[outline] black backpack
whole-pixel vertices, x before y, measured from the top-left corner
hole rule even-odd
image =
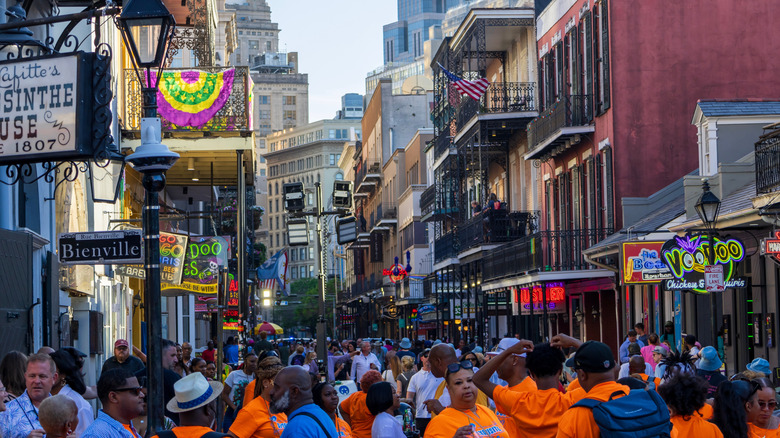
[[[602,438],[641,438],[670,437],[672,427],[668,408],[666,404],[656,391],[638,389],[630,391],[627,395],[622,391],[617,391],[611,395],[609,400],[604,402],[592,399],[585,398],[576,403],[572,407],[584,407],[592,410],[594,419],[599,427]],[[614,398],[622,394],[622,397]]]

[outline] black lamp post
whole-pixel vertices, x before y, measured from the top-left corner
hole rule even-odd
[[[125,160],[143,175],[142,183],[146,191],[142,220],[145,246],[145,299],[147,326],[147,374],[148,394],[147,403],[149,431],[154,434],[162,430],[165,401],[163,397],[162,339],[162,319],[159,256],[159,193],[165,186],[165,172],[178,161],[179,155],[161,144],[161,123],[157,115],[156,93],[169,40],[173,34],[175,23],[174,19],[161,0],[130,0],[123,8],[118,24],[142,88],[143,114],[141,121],[141,145]],[[152,69],[157,69],[155,79],[151,74]],[[145,77],[141,79],[141,72],[145,69]]]
[[[721,202],[717,196],[710,191],[710,187],[707,179],[703,179],[702,188],[703,192],[695,205],[696,211],[708,232],[708,240],[709,244],[708,253],[708,261],[710,265],[715,265],[714,241],[713,237],[714,235],[716,223],[720,208]],[[713,341],[712,345],[717,345],[717,305],[714,292],[710,292],[711,322],[711,332],[713,337]]]

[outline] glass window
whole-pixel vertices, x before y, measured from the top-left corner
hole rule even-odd
[[[300,266],[300,268],[301,278],[305,278],[307,277],[306,273],[307,274],[306,266]]]
[[[314,248],[309,248],[309,260],[313,260],[314,258]]]
[[[286,105],[295,105],[296,103],[296,96],[283,96],[283,104]]]
[[[258,103],[264,105],[269,104],[270,98],[270,96],[266,95],[260,95],[262,96],[258,96]]]
[[[266,170],[265,168],[261,168],[260,171],[260,176],[266,176]]]
[[[272,45],[271,41],[266,41],[266,51],[270,51],[269,52],[272,50]]]

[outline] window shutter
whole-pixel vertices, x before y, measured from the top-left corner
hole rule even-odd
[[[572,76],[573,80],[572,89],[572,95],[578,95],[582,94],[581,76],[582,68],[582,61],[580,48],[579,27],[576,26],[570,31],[572,48],[571,60]]]
[[[601,33],[602,43],[602,50],[603,54],[602,59],[603,97],[602,106],[601,108],[602,112],[610,107],[610,73],[609,53],[608,6],[608,0],[602,0],[602,9],[601,11],[602,17],[601,21],[602,25]]]
[[[589,10],[584,17],[584,40],[585,42],[584,53],[586,61],[584,68],[585,70],[584,75],[585,83],[587,87],[587,94],[592,97],[590,99],[584,98],[582,102],[584,114],[583,115],[585,120],[591,120],[590,114],[592,104],[587,100],[592,100],[594,95],[593,64],[593,58],[594,56],[593,43],[592,14]]]
[[[595,195],[596,205],[595,228],[600,229],[604,228],[604,201],[603,194],[604,196],[603,173],[603,163],[601,153],[595,156],[595,162],[594,166],[595,170]]]
[[[546,90],[545,82],[544,63],[543,59],[538,61],[539,95],[538,95],[540,107],[539,111],[541,112],[545,110],[546,106],[545,92]]]
[[[562,99],[565,95],[565,89],[563,61],[563,46],[560,41],[555,47],[555,56],[557,79],[556,99]]]
[[[611,148],[607,147],[604,152],[605,181],[606,203],[605,201],[606,215],[606,227],[608,228],[608,232],[613,232],[615,224],[614,211],[613,177],[612,160],[612,155]]]

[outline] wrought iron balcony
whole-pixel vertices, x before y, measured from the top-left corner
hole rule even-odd
[[[435,207],[436,193],[436,187],[432,184],[425,189],[420,196],[420,200],[419,201],[421,213],[422,218],[428,218],[433,212]]]
[[[397,204],[393,201],[383,201],[382,220],[392,219],[397,219]]]
[[[580,229],[578,230],[559,230],[538,232],[521,238],[493,250],[484,258],[483,269],[483,274],[485,281],[520,275],[527,272],[544,271],[556,271],[596,269],[593,265],[587,263],[582,255],[582,251],[602,240],[612,233],[612,229]]]
[[[562,143],[571,136],[588,132],[593,132],[593,100],[592,95],[572,95],[559,99],[543,112],[527,126],[527,133],[530,158],[537,158],[547,152],[550,148]]]
[[[503,113],[526,112],[536,111],[535,96],[536,83],[529,83],[509,82],[507,83],[497,82],[491,84],[486,92],[478,102],[472,99],[463,99],[456,111],[456,126],[459,131],[477,114],[490,114]]]
[[[501,243],[515,240],[533,233],[536,228],[537,213],[533,212],[511,211],[504,209],[487,210],[474,216],[459,227],[460,252],[485,244]]]
[[[458,233],[454,230],[452,230],[435,239],[434,246],[434,258],[435,264],[449,258],[453,258],[457,257],[459,246]]]
[[[372,192],[376,187],[377,181],[381,179],[381,170],[379,163],[373,162],[374,163],[364,162],[360,169],[356,172],[355,180],[356,192]]]
[[[162,91],[158,91],[158,111],[162,119],[162,132],[179,133],[202,132],[205,137],[221,133],[250,135],[252,130],[249,67],[198,67],[196,68],[177,68],[165,69],[160,84]],[[133,69],[124,69],[125,104],[122,119],[122,129],[128,132],[139,131],[142,114],[141,86]],[[194,72],[183,78],[182,72]],[[196,90],[190,91],[187,85],[192,85]],[[201,80],[203,84],[195,84],[194,80]],[[170,81],[168,86],[164,86],[166,81]]]
[[[755,145],[755,158],[756,188],[757,194],[765,194],[780,191],[780,129],[771,132],[763,136]]]
[[[436,160],[443,155],[449,152],[452,146],[452,138],[449,132],[441,132],[434,138],[434,156]]]

